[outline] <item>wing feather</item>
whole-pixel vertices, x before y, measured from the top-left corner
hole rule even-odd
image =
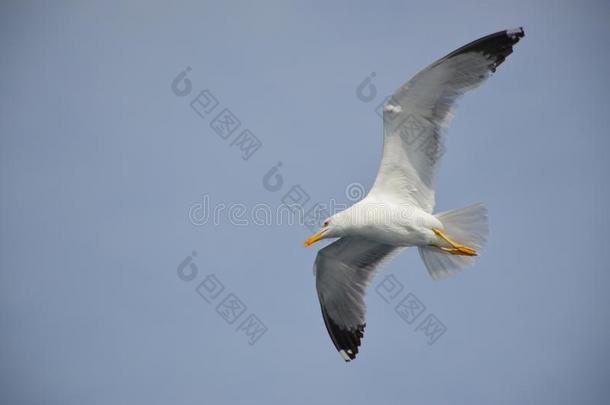
[[[467,91],[477,87],[490,76],[512,51],[512,47],[524,36],[523,28],[501,31],[482,38],[460,48],[437,61],[418,73],[400,88],[388,99],[383,108],[384,130],[383,154],[378,174],[371,192],[391,195],[401,202],[419,207],[431,213],[435,205],[434,179],[439,160],[444,152],[443,145],[444,134],[452,118],[456,101]]]
[[[354,237],[345,237],[336,241],[319,251],[314,264],[314,273],[316,277],[316,285],[322,313],[326,328],[335,346],[345,360],[350,361],[356,357],[364,332],[366,307],[364,301],[366,289],[383,262],[387,260],[401,248]]]

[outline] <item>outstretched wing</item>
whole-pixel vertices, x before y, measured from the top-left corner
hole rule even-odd
[[[435,205],[433,181],[438,162],[443,153],[443,134],[448,126],[452,117],[452,110],[458,98],[467,91],[478,86],[489,77],[513,50],[513,46],[525,35],[522,28],[497,32],[482,38],[460,48],[432,64],[417,74],[393,94],[385,104],[383,113],[384,125],[384,139],[383,154],[380,168],[371,193],[383,193],[405,203],[417,206],[431,213]]]
[[[319,251],[314,264],[314,273],[316,277],[316,285],[322,313],[327,330],[335,346],[345,361],[350,361],[356,357],[364,332],[366,307],[364,301],[365,292],[367,287],[382,263],[401,248],[355,237],[345,237],[336,241]]]

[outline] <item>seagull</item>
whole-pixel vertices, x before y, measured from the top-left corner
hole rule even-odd
[[[319,231],[305,240],[304,244],[308,246],[322,239],[340,238],[318,251],[313,268],[318,296],[325,325],[335,347],[346,362],[356,358],[364,334],[366,309],[364,298],[367,287],[382,265],[406,247],[416,246],[426,268],[433,279],[445,278],[473,264],[474,258],[485,244],[488,232],[487,210],[481,203],[440,213],[433,214],[435,202],[434,177],[441,156],[444,134],[452,118],[456,101],[467,91],[477,87],[491,75],[513,51],[513,47],[525,34],[522,28],[501,31],[478,39],[454,51],[423,69],[398,89],[383,105],[384,138],[382,158],[375,182],[367,195],[349,208],[327,218]]]

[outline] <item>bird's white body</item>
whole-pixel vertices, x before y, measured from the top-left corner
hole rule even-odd
[[[389,199],[380,200],[374,195],[368,195],[367,197],[345,210],[333,216],[333,223],[341,229],[342,234],[361,237],[394,246],[400,247],[436,245],[445,247],[446,243],[431,230],[434,228],[444,230],[443,224],[434,216],[416,207],[405,204],[401,201],[393,201]]]

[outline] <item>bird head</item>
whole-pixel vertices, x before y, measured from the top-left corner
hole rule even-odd
[[[339,233],[339,228],[337,225],[335,220],[331,217],[326,219],[323,223],[322,227],[319,231],[308,238],[304,242],[304,246],[309,246],[318,241],[324,239],[328,238],[332,238],[341,236]]]

